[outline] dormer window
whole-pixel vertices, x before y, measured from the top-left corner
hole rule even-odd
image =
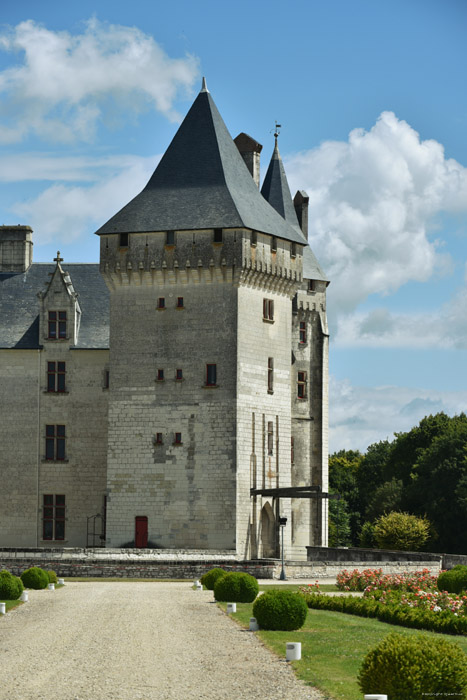
[[[48,311],[48,339],[52,340],[61,339],[65,339],[67,336],[67,311]]]
[[[121,248],[126,247],[128,247],[129,243],[129,234],[127,233],[122,233],[120,234],[119,235],[119,245]]]

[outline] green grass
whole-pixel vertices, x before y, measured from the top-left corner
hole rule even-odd
[[[19,600],[8,600],[6,601],[0,601],[1,602],[5,602],[6,604],[6,612],[17,607],[24,604],[23,603],[23,602]]]
[[[265,644],[281,658],[285,658],[285,646],[287,642],[302,642],[302,659],[291,663],[298,677],[309,685],[317,687],[333,700],[361,700],[362,694],[358,687],[356,678],[363,659],[369,649],[375,645],[389,633],[394,631],[407,636],[422,634],[437,638],[441,637],[459,644],[467,654],[467,637],[452,636],[394,626],[374,619],[362,618],[337,612],[314,610],[309,610],[305,626],[300,630],[292,632],[269,631],[261,630],[256,633]],[[249,627],[249,619],[252,615],[252,604],[237,603],[237,613],[230,615],[244,627]],[[218,603],[222,609],[226,610],[226,603]]]

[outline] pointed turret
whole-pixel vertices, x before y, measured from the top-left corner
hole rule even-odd
[[[281,156],[278,147],[277,136],[276,136],[273,154],[262,186],[261,193],[271,206],[287,221],[292,225],[299,226],[298,221],[287,180]]]
[[[296,219],[284,218],[275,211],[261,195],[228,131],[204,82],[201,90],[148,183],[142,192],[138,195],[98,230],[97,234],[136,233],[175,230],[192,230],[212,228],[248,228],[304,245],[305,243]]]

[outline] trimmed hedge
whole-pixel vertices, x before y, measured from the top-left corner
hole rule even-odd
[[[443,639],[431,639],[421,635],[408,636],[390,633],[365,655],[358,677],[359,686],[363,694],[385,694],[392,700],[426,700],[426,696],[454,696],[460,698],[466,698],[465,692],[467,685],[467,656],[458,645]]]
[[[437,581],[437,586],[440,591],[445,591],[458,594],[467,589],[467,566],[461,565],[457,565],[452,569],[444,572],[439,575]]]
[[[34,589],[38,590],[43,589],[47,587],[49,583],[49,577],[46,571],[38,567],[31,567],[23,572],[21,575],[21,579],[25,588]]]
[[[259,587],[257,579],[246,573],[236,572],[232,572],[218,579],[214,586],[214,596],[216,601],[229,602],[241,602],[250,603],[254,601],[259,591]]]
[[[216,582],[220,578],[226,575],[227,572],[223,569],[217,567],[210,570],[203,575],[200,580],[201,584],[208,590],[213,590]]]
[[[319,594],[307,593],[304,597],[309,608],[340,612],[365,617],[371,617],[387,623],[417,629],[421,629],[448,634],[463,635],[467,634],[467,617],[457,617],[447,611],[434,612],[432,611],[379,603],[377,601],[349,596],[337,596],[333,597]]]
[[[46,572],[48,576],[49,582],[50,583],[58,584],[58,578],[56,573],[52,570],[49,570]]]
[[[256,619],[260,628],[270,630],[279,630],[290,631],[299,629],[304,625],[308,611],[306,603],[302,596],[294,592],[286,590],[282,591],[275,590],[263,593],[255,602],[253,606],[253,615]]]
[[[9,600],[17,600],[21,595],[24,589],[23,583],[20,578],[15,576],[6,570],[2,570],[0,573],[0,600],[4,601]]]

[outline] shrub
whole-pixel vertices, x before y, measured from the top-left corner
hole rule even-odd
[[[365,548],[376,548],[376,543],[374,531],[374,525],[369,521],[364,522],[360,532],[359,539],[359,543],[360,547]]]
[[[24,589],[21,579],[15,576],[6,570],[2,570],[0,573],[0,600],[6,601],[7,600],[17,600],[20,596]]]
[[[263,629],[288,631],[300,629],[304,624],[307,614],[307,606],[304,598],[293,591],[283,590],[266,592],[257,599],[253,606],[253,614],[256,618],[259,626]]]
[[[213,590],[216,582],[220,578],[226,575],[226,571],[223,569],[217,567],[212,569],[207,572],[201,577],[200,582],[209,590]]]
[[[57,574],[52,570],[50,570],[46,572],[48,576],[49,582],[50,583],[58,584],[58,579]]]
[[[46,588],[49,582],[49,578],[47,572],[38,567],[31,567],[23,572],[21,575],[21,579],[23,583],[24,587],[37,590]]]
[[[259,587],[257,579],[247,573],[233,572],[225,575],[218,579],[214,586],[214,596],[216,601],[233,602],[244,602],[249,603],[254,601],[259,591]]]
[[[375,693],[385,693],[392,700],[424,700],[429,695],[451,695],[461,698],[466,698],[465,691],[467,684],[467,656],[457,644],[441,639],[434,639],[419,635],[409,637],[392,632],[367,653],[359,672],[358,681],[361,690],[364,694]]]
[[[467,566],[458,565],[450,570],[443,572],[438,576],[437,583],[438,590],[442,591],[446,591],[450,593],[459,593],[467,588]]]
[[[418,517],[407,513],[396,512],[392,512],[379,518],[375,521],[374,528],[375,539],[379,548],[387,549],[417,551],[421,549],[427,540],[429,536],[430,523],[427,519]]]

